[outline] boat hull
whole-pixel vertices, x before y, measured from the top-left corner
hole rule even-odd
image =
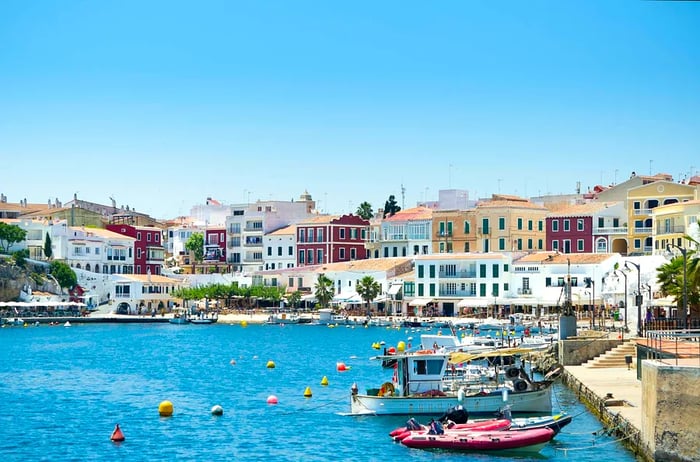
[[[499,411],[504,405],[503,397],[500,391],[488,394],[464,396],[460,403],[457,395],[439,396],[375,396],[363,394],[357,394],[351,395],[351,413],[359,415],[441,415],[453,406],[462,405],[471,414],[492,414]],[[552,414],[552,387],[548,386],[537,390],[509,394],[507,401],[512,413]]]
[[[515,431],[477,432],[451,432],[438,435],[424,434],[411,435],[403,439],[401,443],[411,448],[430,449],[449,449],[463,451],[475,451],[479,452],[492,451],[511,451],[516,450],[526,452],[539,452],[545,444],[553,438],[554,433],[550,428]]]

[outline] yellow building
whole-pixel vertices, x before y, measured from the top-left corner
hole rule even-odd
[[[697,199],[698,190],[696,186],[681,184],[668,181],[658,181],[629,189],[627,195],[628,232],[626,255],[650,255],[654,249],[653,236],[654,223],[653,212],[657,207],[681,203]]]
[[[470,223],[473,219],[473,211],[457,210],[435,210],[432,215],[433,222],[432,227],[434,235],[432,245],[432,253],[450,253],[469,252],[473,247],[476,240],[475,233],[471,232]]]
[[[689,201],[673,203],[673,204],[659,206],[652,210],[652,214],[653,226],[652,230],[653,244],[653,254],[665,254],[668,245],[676,245],[681,247],[688,246],[689,242],[682,237],[689,232],[689,226],[694,223],[697,223],[700,216],[700,200],[693,200]]]
[[[494,194],[491,200],[480,202],[477,206],[469,223],[469,234],[474,232],[475,244],[470,250],[474,252],[509,251],[528,251],[545,250],[545,221],[548,211],[545,207],[534,204],[528,200],[517,196],[501,195]]]

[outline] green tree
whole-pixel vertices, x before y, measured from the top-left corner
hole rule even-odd
[[[65,288],[70,289],[74,288],[77,283],[77,277],[74,271],[66,264],[62,262],[58,261],[53,261],[50,266],[50,273],[58,282],[61,288]]]
[[[52,255],[52,241],[50,236],[48,232],[45,237],[45,240],[43,250],[44,254],[47,259],[51,259]]]
[[[287,300],[290,306],[295,309],[298,308],[301,301],[301,292],[299,291],[295,291],[288,295],[287,296]]]
[[[370,312],[370,304],[381,292],[381,284],[375,280],[372,276],[365,276],[357,283],[356,290],[360,297],[366,302],[368,316]]]
[[[684,293],[684,287],[687,291],[687,301],[691,317],[696,317],[700,316],[700,268],[699,259],[694,257],[698,254],[697,250],[689,249],[686,252],[686,264],[687,286],[685,285],[683,268],[684,264],[684,258],[682,254],[677,254],[668,262],[657,268],[657,279],[662,295],[673,297],[680,312],[683,305]],[[698,246],[698,241],[688,236],[684,238]]]
[[[325,274],[321,273],[318,278],[315,284],[315,296],[321,308],[327,307],[332,299],[334,294],[333,283]]]
[[[388,199],[385,203],[384,211],[383,214],[383,218],[391,217],[402,209],[397,203],[394,195],[390,195]]]
[[[204,255],[204,237],[202,233],[193,233],[185,243],[185,249],[193,253],[195,262],[200,263],[203,261]]]
[[[26,259],[29,258],[29,250],[27,249],[24,249],[13,252],[12,256],[16,264],[21,267],[24,267],[26,263]]]
[[[26,240],[27,231],[16,225],[11,225],[0,221],[0,252],[9,253],[13,244]]]
[[[362,218],[366,220],[367,220],[371,219],[374,215],[374,213],[371,204],[365,201],[361,203],[357,209],[356,214]]]

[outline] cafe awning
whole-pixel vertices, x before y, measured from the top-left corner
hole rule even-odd
[[[425,306],[432,302],[433,300],[434,299],[424,298],[417,298],[412,300],[407,304],[410,306]]]

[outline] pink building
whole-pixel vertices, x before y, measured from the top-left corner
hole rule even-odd
[[[105,228],[111,231],[122,235],[131,237],[136,239],[134,246],[134,274],[148,274],[159,275],[164,262],[165,250],[162,243],[162,229],[148,226],[135,226],[127,224],[108,224]]]
[[[609,253],[611,248],[611,239],[616,235],[626,233],[626,227],[621,227],[620,222],[624,220],[624,210],[621,202],[605,202],[593,201],[588,203],[573,205],[559,211],[550,213],[546,219],[546,251],[557,251],[565,254],[586,253]]]
[[[358,216],[350,214],[341,216],[318,216],[298,223],[296,233],[297,257],[297,266],[306,266],[327,263],[331,263],[365,259],[368,257],[364,244],[369,227],[369,221],[365,220]]]

